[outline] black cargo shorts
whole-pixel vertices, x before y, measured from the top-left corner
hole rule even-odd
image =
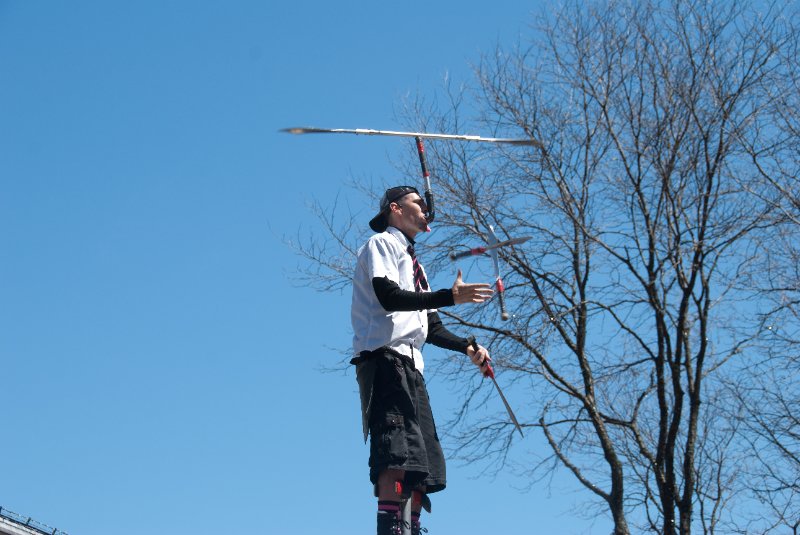
[[[372,376],[371,392],[366,393],[368,410],[368,421],[370,440],[370,481],[376,485],[380,473],[387,469],[405,470],[405,484],[412,488],[425,486],[427,494],[439,491],[446,487],[446,471],[445,460],[436,430],[424,377],[414,366],[413,359],[384,348],[371,352],[365,352],[353,361],[357,366],[357,376]],[[369,383],[360,378],[359,384],[363,401]]]

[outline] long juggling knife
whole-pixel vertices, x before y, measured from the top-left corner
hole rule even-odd
[[[524,438],[524,435],[521,427],[515,415],[501,389],[495,378],[494,371],[491,364],[487,363],[487,369],[484,373],[484,376],[490,377],[493,382],[510,417],[520,435]],[[474,337],[469,337],[470,344],[475,351],[478,351],[479,347]]]

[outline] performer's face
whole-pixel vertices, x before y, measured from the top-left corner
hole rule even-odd
[[[419,232],[428,230],[428,224],[425,214],[427,207],[424,200],[416,193],[410,193],[392,203],[391,208],[391,224],[404,232],[412,238]]]

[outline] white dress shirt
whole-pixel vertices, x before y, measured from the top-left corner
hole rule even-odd
[[[417,311],[399,311],[387,312],[378,301],[371,280],[376,277],[385,277],[398,284],[401,290],[415,291],[412,260],[407,250],[410,242],[400,230],[390,226],[385,232],[375,234],[358,250],[356,267],[353,282],[351,320],[354,334],[353,347],[356,356],[363,351],[372,351],[385,346],[414,359],[415,367],[422,373],[424,366],[423,356],[420,350],[426,339],[428,329],[427,310]]]

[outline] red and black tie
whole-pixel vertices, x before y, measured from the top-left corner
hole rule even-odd
[[[414,283],[416,292],[427,291],[429,286],[423,270],[415,254],[415,251],[413,245],[409,245],[407,250],[412,259],[414,274]]]

